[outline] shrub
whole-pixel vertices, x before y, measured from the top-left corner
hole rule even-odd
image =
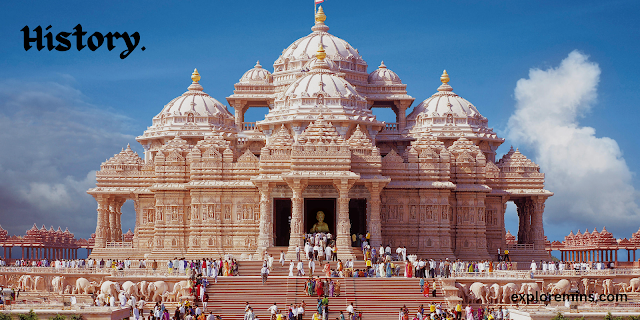
[[[81,315],[72,315],[70,319],[73,320],[84,320],[83,316]]]
[[[613,316],[612,316],[611,312],[608,312],[606,316],[605,315],[604,320],[614,320]]]
[[[0,314],[0,320],[12,320],[11,316],[7,314]]]
[[[566,320],[567,318],[560,312],[559,312],[551,319],[554,320]]]
[[[66,317],[59,314],[57,314],[54,316],[49,318],[49,320],[66,320]]]
[[[36,314],[33,310],[31,310],[26,314],[22,314],[18,315],[19,319],[22,320],[38,320],[38,318]]]

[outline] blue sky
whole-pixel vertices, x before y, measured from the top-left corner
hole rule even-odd
[[[5,154],[0,156],[0,224],[12,233],[21,234],[34,223],[68,227],[79,236],[86,237],[95,229],[95,201],[83,192],[92,185],[92,171],[128,143],[137,151],[142,150],[133,138],[142,133],[165,104],[186,90],[192,69],[198,67],[205,91],[225,104],[239,78],[259,60],[268,69],[287,45],[309,33],[313,22],[313,1],[134,1],[5,2],[0,7],[0,144]],[[472,102],[507,142],[497,151],[503,155],[512,144],[533,160],[550,165],[543,172],[565,172],[560,162],[588,162],[603,149],[612,153],[591,170],[609,178],[606,184],[587,171],[566,176],[554,183],[556,196],[548,200],[544,226],[550,239],[559,239],[572,230],[606,226],[616,237],[628,237],[640,227],[637,204],[640,181],[635,173],[640,165],[637,124],[640,81],[640,21],[640,3],[636,1],[351,1],[328,0],[323,3],[330,31],[359,50],[372,72],[382,61],[399,75],[417,104],[435,92],[443,69],[447,69],[455,92]],[[521,135],[537,131],[518,131],[518,127],[536,123],[532,120],[508,123],[518,107],[528,108],[530,100],[518,100],[515,89],[522,78],[558,86],[522,86],[544,99],[547,91],[561,92],[549,98],[550,113],[563,106],[563,93],[578,87],[594,94],[576,101],[574,118],[568,120],[569,127],[594,129],[589,139],[576,140],[594,153],[570,154],[558,159],[557,152],[545,153],[543,141],[523,140]],[[122,40],[115,40],[116,49],[109,52],[104,44],[94,52],[87,49],[62,52],[23,48],[23,27],[52,26],[52,33],[69,32],[79,23],[86,32],[140,32],[140,45],[123,61],[118,55],[125,49]],[[625,206],[612,211],[595,205],[571,206],[589,199],[602,203],[597,186],[625,186],[614,194],[626,193]],[[589,81],[582,83],[575,78],[561,78],[564,71],[591,70]],[[592,149],[587,144],[613,141],[618,148]],[[518,229],[512,206],[507,217],[507,229]],[[549,71],[548,78],[532,78],[531,69]],[[132,217],[124,220],[124,225],[133,228]],[[582,58],[569,55],[577,49]],[[259,118],[254,112],[246,121]],[[618,164],[607,168],[610,159]]]

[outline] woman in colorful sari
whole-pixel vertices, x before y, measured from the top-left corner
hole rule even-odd
[[[323,286],[322,282],[320,278],[317,278],[315,284],[316,295],[319,296],[319,297],[323,295]],[[321,313],[321,310],[320,311]]]
[[[228,260],[225,260],[224,263],[223,270],[223,274],[224,276],[228,276],[230,275],[229,272],[230,271],[229,268],[229,264]]]
[[[313,279],[309,279],[308,281],[307,294],[308,296],[312,296],[313,295],[315,283]]]
[[[330,277],[331,275],[330,263],[328,262],[326,262],[323,269],[324,272],[326,277]],[[329,261],[328,259],[327,261]]]
[[[423,288],[423,290],[422,292],[424,297],[428,297],[430,292],[429,290],[430,286],[428,281],[425,281]]]
[[[391,277],[392,275],[392,273],[391,262],[386,262],[386,277]]]
[[[407,261],[405,265],[405,277],[410,278],[414,277],[413,276],[413,267],[411,262],[409,261]]]

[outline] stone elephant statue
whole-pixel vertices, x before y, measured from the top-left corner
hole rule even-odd
[[[603,293],[604,294],[606,295],[611,294],[615,294],[614,285],[612,279],[605,279],[602,281]]]
[[[148,290],[150,297],[151,295],[150,301],[157,302],[161,302],[162,296],[164,293],[168,291],[168,285],[166,282],[162,281],[156,281],[148,284]]]
[[[557,283],[553,284],[553,283],[549,284],[548,289],[548,293],[551,294],[566,294],[570,291],[571,287],[571,285],[570,281],[566,279],[562,279],[557,282]]]
[[[613,285],[617,293],[627,293],[627,291],[628,287],[626,283],[621,282],[619,283],[613,283]]]
[[[472,303],[473,302],[477,302],[479,299],[483,305],[488,303],[489,289],[484,283],[479,282],[475,282],[470,285],[469,290],[469,297]]]
[[[179,294],[175,291],[173,292],[166,291],[162,296],[162,300],[165,302],[176,302],[178,299],[177,295]]]
[[[145,280],[137,283],[137,285],[141,300],[142,299],[149,299],[148,285],[149,283]]]
[[[593,281],[587,278],[582,278],[580,282],[580,292],[584,294],[589,294],[593,288]]]
[[[135,298],[139,298],[140,297],[139,293],[139,289],[136,283],[135,283],[131,281],[125,281],[122,285],[122,289],[127,295],[137,297]]]
[[[26,291],[31,289],[32,287],[32,279],[31,275],[22,275],[18,280],[18,288],[23,291]]]
[[[76,287],[75,287],[79,295],[80,294],[91,294],[96,293],[99,287],[97,283],[95,282],[91,282],[85,278],[80,277],[76,281]]]
[[[41,292],[46,290],[46,285],[44,277],[40,276],[34,276],[32,280],[32,290],[35,291],[39,291]]]
[[[111,297],[117,297],[118,295],[118,287],[115,282],[111,281],[104,281],[100,286],[100,293],[107,295]]]
[[[640,292],[640,278],[632,278],[629,283],[629,287],[628,285],[627,290],[629,292]]]
[[[458,296],[463,299],[463,303],[467,303],[468,301],[468,297],[469,293],[467,285],[456,282],[455,285],[456,288],[458,288]]]
[[[501,303],[502,301],[502,288],[499,284],[495,283],[489,288],[489,290],[488,299],[493,303]]]
[[[502,286],[502,303],[512,303],[511,298],[512,295],[518,293],[518,289],[516,284],[514,283],[508,283]]]
[[[189,295],[190,282],[186,280],[183,280],[178,282],[174,285],[173,290],[172,292],[175,293],[176,297],[180,297],[189,296],[190,294]]]
[[[53,291],[58,293],[63,294],[65,289],[67,285],[66,277],[62,276],[55,276],[52,280],[51,285],[52,283]]]
[[[518,293],[523,294],[531,294],[535,295],[536,293],[537,292],[542,293],[540,289],[540,287],[538,283],[532,282],[530,283],[522,283],[520,289]]]

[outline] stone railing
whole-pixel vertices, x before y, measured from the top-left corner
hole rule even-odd
[[[512,245],[507,245],[507,249],[511,251],[526,252],[535,251],[535,245],[533,244],[510,244]]]
[[[398,123],[392,122],[394,123],[385,123],[385,126],[384,131],[391,132],[398,131]]]
[[[131,242],[122,242],[112,241],[108,241],[106,244],[106,248],[109,249],[129,249],[133,248],[133,243]]]
[[[256,122],[243,122],[243,131],[252,131],[256,129]]]
[[[565,276],[569,277],[576,276],[614,276],[618,275],[625,276],[625,275],[632,276],[636,276],[640,275],[640,269],[621,268],[619,269],[614,269],[592,270],[577,270],[549,271],[537,270],[533,272],[534,276]],[[529,274],[531,274],[531,271],[525,271]]]

